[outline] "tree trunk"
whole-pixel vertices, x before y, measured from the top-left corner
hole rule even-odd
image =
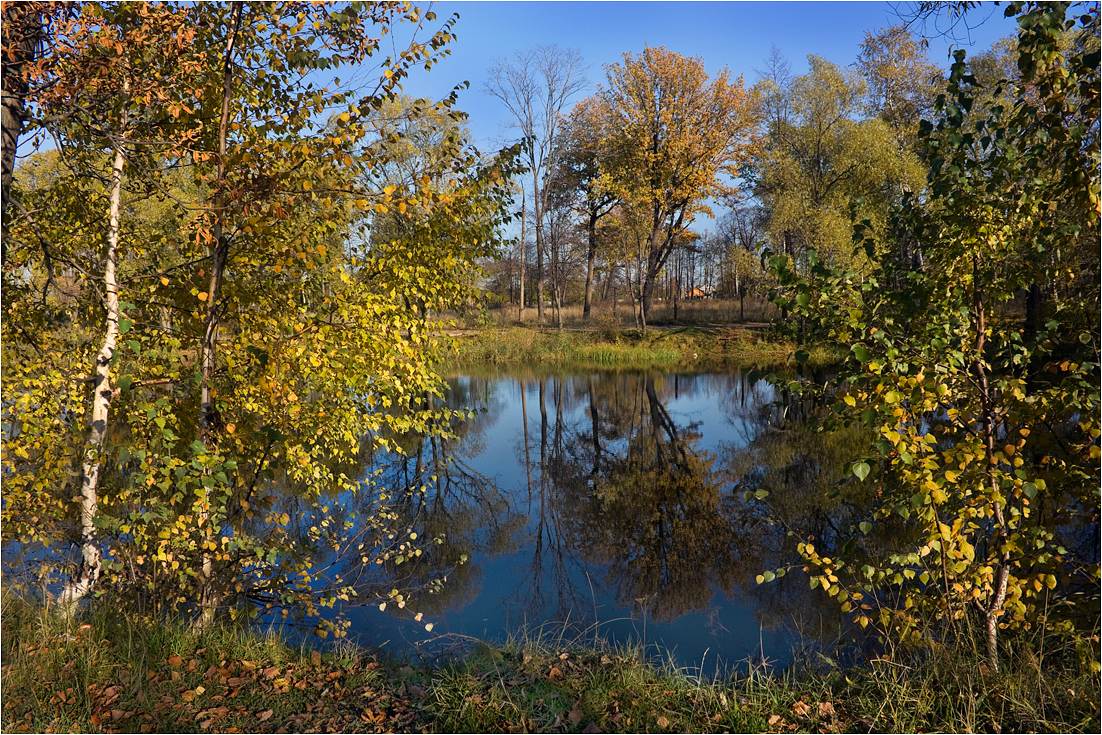
[[[641,291],[640,306],[644,332],[652,312],[654,290],[662,270],[665,260],[669,256],[672,234],[662,240],[660,233],[660,224],[656,215],[655,222],[646,242],[645,259],[641,259],[640,265]]]
[[[653,298],[653,294],[655,282],[655,278],[650,275],[648,270],[644,276],[640,301],[640,315],[641,325],[644,331],[649,320],[649,317],[652,312]]]
[[[561,288],[561,263],[559,247],[559,240],[556,228],[553,227],[550,240],[551,258],[551,274],[552,302],[557,328],[561,331],[563,327],[563,316],[562,311],[563,303],[563,292]]]
[[[543,318],[544,290],[544,272],[543,267],[544,257],[543,242],[542,209],[540,201],[540,192],[538,182],[534,182],[534,219],[537,263],[536,261],[537,276],[536,280],[537,300],[537,323],[542,324]]]
[[[208,285],[206,322],[201,349],[201,392],[199,432],[201,440],[208,450],[212,448],[221,423],[213,393],[213,381],[216,368],[216,349],[221,317],[221,303],[225,269],[229,254],[229,238],[225,225],[228,200],[226,189],[226,161],[233,77],[233,56],[236,39],[241,20],[243,4],[237,4],[234,9],[234,22],[227,38],[223,62],[223,84],[218,136],[218,156],[215,185],[212,201],[214,213],[209,254],[211,271]],[[218,602],[214,589],[213,558],[204,547],[201,563],[200,622],[204,626],[212,621]],[[213,533],[209,493],[200,512],[199,524],[203,527],[205,541],[212,541]]]
[[[24,126],[28,88],[24,65],[33,61],[37,47],[44,34],[43,17],[43,4],[38,2],[8,2],[3,5],[3,18],[2,121],[2,190],[0,194],[0,206],[3,224],[0,236],[0,262],[6,262],[8,225],[11,217],[10,200],[15,158],[19,137]]]
[[[526,274],[527,255],[526,246],[526,198],[524,190],[522,186],[521,224],[520,239],[520,273],[519,296],[518,319],[523,323],[525,305]]]
[[[679,298],[681,287],[682,268],[681,257],[679,256],[676,261],[676,266],[672,275],[671,282],[671,291],[670,298],[672,302],[673,310],[673,319],[675,322],[678,320]]]
[[[592,211],[589,217],[587,232],[588,236],[588,244],[583,309],[583,322],[589,322],[593,292],[593,280],[596,251],[596,227],[597,217]]]
[[[95,525],[98,502],[98,483],[103,457],[103,447],[108,427],[110,404],[113,397],[111,374],[111,361],[115,352],[119,329],[119,303],[116,276],[121,190],[125,158],[121,145],[115,147],[110,184],[109,211],[106,253],[104,259],[105,330],[103,343],[96,359],[92,380],[92,408],[90,426],[84,450],[80,494],[81,565],[65,585],[59,597],[59,604],[67,614],[74,613],[78,602],[90,593],[101,573],[101,557]]]
[[[973,258],[973,300],[976,336],[974,369],[980,392],[982,427],[986,455],[985,470],[989,486],[991,510],[996,523],[991,547],[997,549],[1002,548],[996,569],[993,593],[985,609],[986,649],[989,667],[996,673],[999,669],[998,638],[998,622],[1005,604],[1011,560],[1009,550],[1005,548],[1007,529],[998,479],[994,472],[996,465],[996,436],[997,430],[994,403],[987,375],[984,353],[986,338],[986,322],[985,305],[980,291],[978,259]]]

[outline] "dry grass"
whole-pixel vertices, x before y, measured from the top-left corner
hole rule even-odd
[[[792,362],[794,349],[791,344],[768,340],[762,331],[730,327],[720,328],[692,327],[653,327],[644,334],[638,330],[611,327],[567,328],[561,331],[549,328],[517,327],[503,328],[485,327],[457,337],[450,359],[452,369],[463,370],[504,367],[592,370],[705,369],[723,369],[741,367],[776,368]],[[823,364],[830,362],[834,357],[818,349],[811,356],[812,363]]]
[[[741,319],[738,300],[706,299],[679,302],[675,319],[673,304],[656,301],[650,321],[654,325],[717,325],[760,324],[767,323],[778,315],[776,308],[766,300],[747,297]],[[589,322],[582,322],[582,305],[573,304],[563,307],[563,326],[574,327],[585,325],[608,328],[614,327],[631,328],[636,326],[632,303],[623,301],[614,308],[611,303],[600,303],[594,305]],[[522,319],[515,304],[489,309],[488,322],[496,326],[533,325],[538,323],[537,312],[534,307],[526,308]],[[545,310],[542,323],[546,326],[558,325],[554,311],[549,305]]]

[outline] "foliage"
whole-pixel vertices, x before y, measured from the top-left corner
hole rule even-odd
[[[799,277],[783,255],[773,258],[781,283],[777,303],[817,325],[816,337],[851,347],[846,363],[826,394],[837,396],[835,421],[870,427],[876,439],[853,454],[849,481],[863,487],[860,518],[834,542],[804,537],[798,547],[813,587],[820,587],[862,626],[873,625],[886,639],[913,642],[949,635],[964,636],[975,619],[982,624],[990,666],[999,666],[999,630],[1064,629],[1097,615],[1098,563],[1067,551],[1085,534],[1097,533],[1099,498],[1098,220],[1099,200],[1097,6],[1067,18],[1068,4],[1013,4],[1006,11],[1018,18],[1017,63],[1021,78],[999,80],[992,91],[981,86],[959,50],[933,120],[921,125],[922,150],[930,171],[925,192],[902,201],[883,236],[866,220],[855,228],[855,243],[871,261],[871,272],[856,273],[809,257],[810,274]],[[881,523],[897,528],[898,545],[889,553],[869,550],[864,537]],[[991,93],[1013,104],[976,104]],[[920,257],[901,260],[894,253],[908,247]],[[1080,40],[1069,46],[1060,41],[1070,31]]]
[[[485,159],[455,135],[417,175],[398,180],[390,174],[408,161],[409,145],[420,145],[416,120],[381,134],[378,114],[450,116],[455,97],[409,109],[397,103],[399,85],[414,66],[432,66],[450,43],[452,21],[382,58],[382,38],[416,31],[435,17],[407,3],[334,6],[307,4],[86,4],[38,67],[44,90],[32,103],[35,126],[61,139],[60,150],[17,170],[15,184],[30,216],[14,222],[4,273],[4,423],[4,539],[42,546],[44,567],[64,570],[69,544],[76,540],[73,467],[93,455],[100,484],[91,506],[92,541],[105,555],[98,590],[127,605],[189,612],[212,599],[231,615],[289,608],[311,612],[338,599],[408,599],[400,565],[440,539],[421,538],[397,522],[391,489],[361,475],[363,453],[398,449],[396,435],[444,430],[455,412],[432,407],[442,385],[437,370],[441,338],[427,316],[466,302],[473,294],[476,262],[497,248],[511,154]],[[106,149],[122,153],[117,255],[107,249]],[[111,380],[94,385],[85,379],[103,334],[105,293],[118,290],[118,312],[105,314],[120,343],[104,363]],[[101,449],[86,444],[88,405],[105,396],[110,405]],[[375,58],[380,64],[359,86],[338,81],[337,73]],[[101,279],[107,263],[118,269],[117,287]],[[353,497],[360,513],[345,513]]]
[[[610,115],[607,159],[602,164],[602,187],[616,196],[643,226],[642,271],[640,280],[643,323],[651,305],[659,273],[697,215],[706,211],[707,198],[732,192],[731,178],[739,175],[753,131],[753,111],[741,79],[732,81],[726,69],[710,80],[701,61],[661,48],[647,48],[639,55],[625,54],[622,62],[608,67],[607,85],[599,94]]]
[[[759,84],[758,96],[772,106],[782,105],[788,111],[785,116],[771,120],[761,151],[755,162],[755,192],[769,213],[769,233],[775,249],[791,255],[802,268],[808,250],[815,250],[821,259],[844,266],[860,266],[849,246],[852,216],[870,220],[875,226],[882,227],[889,205],[898,199],[901,192],[918,190],[923,172],[913,153],[899,146],[892,128],[884,120],[860,118],[866,86],[857,73],[844,70],[821,57],[809,56],[810,72],[798,77],[781,89],[769,80]]]
[[[894,26],[875,33],[866,33],[857,62],[867,84],[867,105],[870,111],[889,124],[905,144],[912,145],[916,138],[918,122],[933,112],[933,104],[944,83],[940,69],[926,59],[923,47],[904,26]]]

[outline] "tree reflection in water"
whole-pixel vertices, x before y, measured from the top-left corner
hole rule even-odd
[[[656,620],[671,620],[690,610],[702,609],[717,589],[730,592],[746,555],[737,540],[750,534],[731,496],[723,494],[723,477],[714,470],[715,457],[696,446],[701,437],[697,423],[678,427],[661,400],[655,378],[648,376],[624,376],[615,387],[614,401],[602,395],[607,421],[601,422],[602,410],[592,381],[588,381],[589,423],[569,428],[567,438],[557,444],[544,469],[555,489],[555,502],[563,522],[563,533],[574,553],[592,563],[608,566],[605,578],[622,604],[638,603]]]
[[[436,616],[441,629],[500,639],[514,626],[569,621],[578,627],[623,617],[650,621],[653,641],[678,647],[687,660],[698,660],[704,648],[720,649],[729,660],[762,653],[784,659],[798,629],[818,624],[818,598],[796,576],[780,584],[757,587],[754,576],[789,561],[785,532],[821,528],[841,506],[830,498],[840,452],[794,419],[809,409],[790,405],[768,383],[739,374],[703,375],[603,373],[568,377],[462,378],[452,381],[448,404],[475,411],[473,418],[456,424],[453,439],[405,439],[406,455],[375,464],[393,487],[415,488],[403,510],[415,532],[443,540],[406,567],[384,570],[405,583],[448,577],[440,591],[418,602],[417,609]],[[358,623],[367,637],[376,618]],[[768,500],[754,499],[756,490],[769,490]],[[375,573],[373,585],[391,582]]]

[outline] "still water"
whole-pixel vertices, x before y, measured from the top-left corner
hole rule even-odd
[[[462,559],[440,591],[417,602],[435,627],[431,635],[407,616],[365,605],[346,609],[351,639],[402,655],[468,637],[499,642],[518,629],[583,640],[597,634],[611,642],[643,644],[652,652],[668,651],[679,664],[710,669],[751,658],[785,664],[796,649],[836,636],[837,612],[827,610],[799,573],[759,586],[754,576],[793,560],[787,529],[809,527],[820,515],[816,502],[827,474],[825,453],[810,433],[794,431],[792,413],[767,381],[738,372],[721,374],[656,374],[600,373],[553,376],[461,377],[450,381],[448,404],[475,411],[449,441],[426,440],[373,468],[394,483],[431,467],[435,477],[418,509],[423,529],[446,534],[446,543],[432,554],[442,564]],[[752,496],[767,487],[769,498]]]

